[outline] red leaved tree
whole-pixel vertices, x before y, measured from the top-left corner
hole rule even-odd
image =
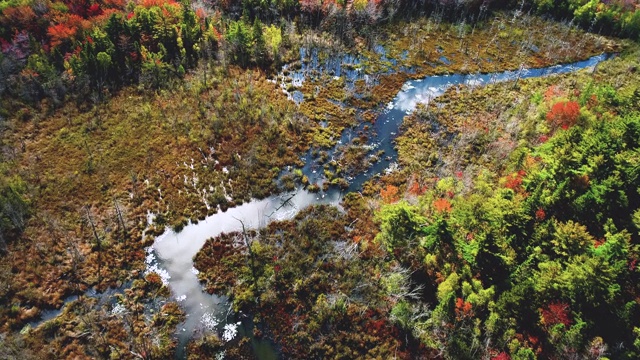
[[[525,170],[520,170],[516,173],[510,174],[506,176],[505,187],[513,190],[517,192],[523,189],[522,188],[523,179],[526,174]]]
[[[95,3],[95,4],[90,5],[87,9],[86,13],[88,17],[93,17],[101,15],[103,12],[99,4]]]
[[[455,310],[456,315],[456,319],[459,321],[473,317],[473,308],[471,303],[463,300],[462,298],[458,297],[456,301]]]
[[[557,324],[563,324],[567,329],[571,324],[572,322],[569,316],[569,306],[565,303],[556,302],[548,305],[546,308],[540,309],[542,323],[545,327],[549,328]]]
[[[56,47],[68,40],[71,40],[81,32],[91,27],[91,22],[82,18],[80,15],[72,14],[59,19],[57,24],[52,25],[47,29],[47,33],[50,39],[50,43],[51,47]]]
[[[53,25],[48,28],[47,32],[50,38],[50,43],[52,47],[56,47],[74,36],[75,36],[77,29],[69,26],[65,23],[61,23],[59,24]]]
[[[565,101],[563,102],[559,102],[553,105],[551,110],[548,112],[546,117],[548,122],[555,128],[562,127],[560,128],[566,129],[572,126],[577,122],[580,112],[580,108],[578,103],[574,101]]]
[[[497,355],[491,358],[491,360],[511,360],[511,358],[506,352],[502,352]]]

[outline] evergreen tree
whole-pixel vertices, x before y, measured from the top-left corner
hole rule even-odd
[[[254,42],[253,53],[254,62],[259,66],[264,66],[267,62],[267,57],[266,44],[265,39],[263,35],[263,29],[261,21],[256,17],[254,21],[252,30]]]

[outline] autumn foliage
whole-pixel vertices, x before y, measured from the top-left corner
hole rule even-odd
[[[540,309],[542,323],[547,327],[552,327],[558,324],[563,324],[567,329],[571,324],[572,322],[569,316],[569,306],[565,303],[556,302],[548,305],[546,308]]]
[[[556,85],[552,85],[547,88],[547,89],[544,94],[544,97],[545,101],[549,101],[555,98],[560,97],[565,95],[563,91]]]
[[[472,303],[463,300],[462,298],[458,297],[456,301],[455,310],[456,318],[458,321],[462,320],[466,318],[471,318],[473,315]]]
[[[555,128],[562,127],[560,128],[566,129],[572,126],[577,122],[580,112],[580,107],[578,103],[574,101],[566,101],[562,102],[559,102],[553,105],[551,109],[546,116],[547,122]]]
[[[381,189],[380,191],[380,195],[384,203],[393,203],[398,201],[399,200],[398,193],[399,189],[395,186],[391,185],[387,185],[386,188]]]
[[[445,213],[451,212],[452,206],[451,208],[451,204],[448,200],[444,198],[440,198],[440,199],[435,200],[433,204],[435,210],[439,213]]]
[[[491,358],[491,360],[510,360],[511,358],[507,353],[503,352],[502,352],[497,355]]]
[[[75,36],[78,29],[65,23],[61,23],[59,24],[53,25],[48,28],[47,33],[50,38],[50,42],[51,46],[55,48],[64,42],[71,39]],[[71,16],[76,16],[75,14]]]
[[[509,174],[506,178],[505,187],[511,189],[515,191],[521,190],[522,182],[523,182],[523,178],[526,174],[527,173],[523,170],[519,170],[518,172],[513,174]]]
[[[424,194],[427,189],[427,187],[421,184],[417,176],[413,175],[409,183],[407,191],[409,194],[417,196]]]

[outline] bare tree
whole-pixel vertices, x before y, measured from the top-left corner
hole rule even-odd
[[[96,243],[98,255],[98,267],[97,272],[98,286],[100,285],[101,281],[102,254],[102,247],[101,240],[97,232],[95,224],[88,206],[85,207],[86,215],[87,219],[91,227],[92,233],[94,237]]]
[[[127,230],[123,215],[118,202],[117,198],[113,198],[114,203],[114,207],[115,209],[118,222],[121,227],[123,236],[123,239],[126,246],[126,240],[128,236]]]

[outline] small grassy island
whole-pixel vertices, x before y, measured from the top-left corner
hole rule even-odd
[[[200,1],[148,0],[0,0],[0,359],[370,359],[637,359],[640,353],[640,5],[632,1],[560,1],[250,0]]]

